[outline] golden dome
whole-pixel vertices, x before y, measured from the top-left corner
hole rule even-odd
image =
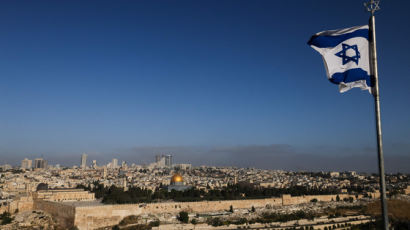
[[[183,182],[183,179],[181,175],[177,173],[173,175],[171,179],[171,183],[179,182]]]

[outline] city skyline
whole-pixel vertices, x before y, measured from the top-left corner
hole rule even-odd
[[[354,163],[357,170],[376,171],[377,159],[372,97],[367,93],[356,89],[341,95],[337,91],[337,87],[327,82],[320,56],[305,44],[312,34],[319,31],[367,24],[368,15],[356,0],[337,5],[327,1],[297,3],[298,7],[286,2],[209,1],[198,4],[187,1],[172,4],[165,1],[154,3],[149,1],[125,3],[99,2],[97,7],[92,2],[66,1],[59,3],[51,1],[15,3],[7,1],[0,10],[2,28],[0,64],[0,104],[3,108],[0,112],[0,164],[17,164],[26,157],[35,158],[43,156],[51,162],[72,165],[79,154],[85,152],[99,161],[109,160],[114,152],[127,161],[144,163],[158,148],[181,150],[172,151],[184,161],[207,164],[257,167],[319,170],[333,167],[350,168],[349,159],[359,158],[361,163]],[[378,50],[386,171],[408,170],[404,165],[410,165],[410,145],[407,138],[410,134],[410,110],[406,105],[410,97],[407,63],[410,59],[403,51],[410,50],[408,24],[410,17],[404,10],[410,3],[402,2],[384,2],[378,17]],[[404,24],[399,36],[395,24]],[[297,159],[309,159],[302,163]]]
[[[82,158],[86,155],[87,162],[86,167],[92,167],[96,163],[97,167],[106,166],[112,168],[117,168],[121,167],[120,163],[124,162],[129,165],[133,164],[147,167],[155,162],[169,166],[174,164],[174,159],[176,159],[175,164],[190,164],[194,166],[238,167],[239,168],[251,168],[273,170],[298,171],[310,171],[314,172],[327,171],[354,171],[366,173],[377,173],[377,166],[365,164],[369,161],[374,161],[375,156],[371,154],[372,149],[363,152],[363,154],[357,155],[351,152],[345,156],[339,157],[335,159],[326,155],[298,154],[292,150],[289,146],[277,146],[225,147],[227,146],[218,148],[190,147],[191,148],[173,147],[150,148],[145,147],[134,150],[140,153],[138,160],[132,156],[132,151],[124,154],[113,153],[102,156],[98,154],[77,154]],[[39,158],[32,154],[31,158],[26,156],[13,163],[7,163],[0,162],[0,165],[7,164],[19,167],[25,159],[33,161],[33,168],[35,159],[44,159],[51,165],[58,165],[62,167],[71,167],[75,166],[82,168],[81,161],[73,160],[71,155],[65,156],[64,160],[56,158]],[[395,158],[388,157],[386,160],[387,173],[410,173],[408,166],[408,162],[409,158],[404,156],[395,156]],[[251,151],[253,156],[245,162],[241,160]],[[218,155],[219,161],[214,158],[209,158],[213,155]],[[171,157],[169,161],[165,158],[169,156]],[[345,148],[345,152],[352,151]],[[164,161],[158,160],[164,157]],[[195,151],[195,155],[191,154]]]

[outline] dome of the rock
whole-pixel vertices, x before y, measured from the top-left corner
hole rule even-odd
[[[183,182],[183,179],[181,175],[177,173],[173,175],[171,179],[171,183],[182,182]]]

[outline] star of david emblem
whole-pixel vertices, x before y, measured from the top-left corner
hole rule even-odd
[[[351,61],[356,63],[357,64],[358,64],[360,57],[360,53],[358,50],[358,49],[357,45],[350,45],[342,43],[342,50],[339,52],[335,54],[337,56],[341,58],[342,58],[343,62],[343,66]],[[347,55],[347,51],[350,49],[351,49],[356,53],[354,54],[356,55],[352,56]]]

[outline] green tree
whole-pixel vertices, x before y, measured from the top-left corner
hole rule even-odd
[[[177,217],[177,219],[183,223],[188,223],[189,219],[188,213],[184,211],[181,211]]]
[[[251,211],[251,212],[255,212],[256,210],[254,206],[252,206]]]
[[[1,223],[1,225],[5,225],[11,223],[13,219],[12,217],[11,219],[11,214],[8,212],[2,212],[4,213],[0,215],[0,219],[2,220]]]
[[[156,227],[160,226],[160,221],[158,220],[153,220],[155,221],[151,221],[149,224],[150,227]]]
[[[234,206],[230,205],[230,210],[229,210],[232,214],[234,212],[233,207]]]
[[[220,226],[224,225],[223,224],[222,220],[219,218],[209,218],[207,221],[208,225],[211,225],[215,227]]]
[[[198,219],[192,219],[191,222],[191,224],[196,225],[198,223],[197,220]]]
[[[340,200],[340,198],[338,194],[336,197],[336,201],[339,202]]]

